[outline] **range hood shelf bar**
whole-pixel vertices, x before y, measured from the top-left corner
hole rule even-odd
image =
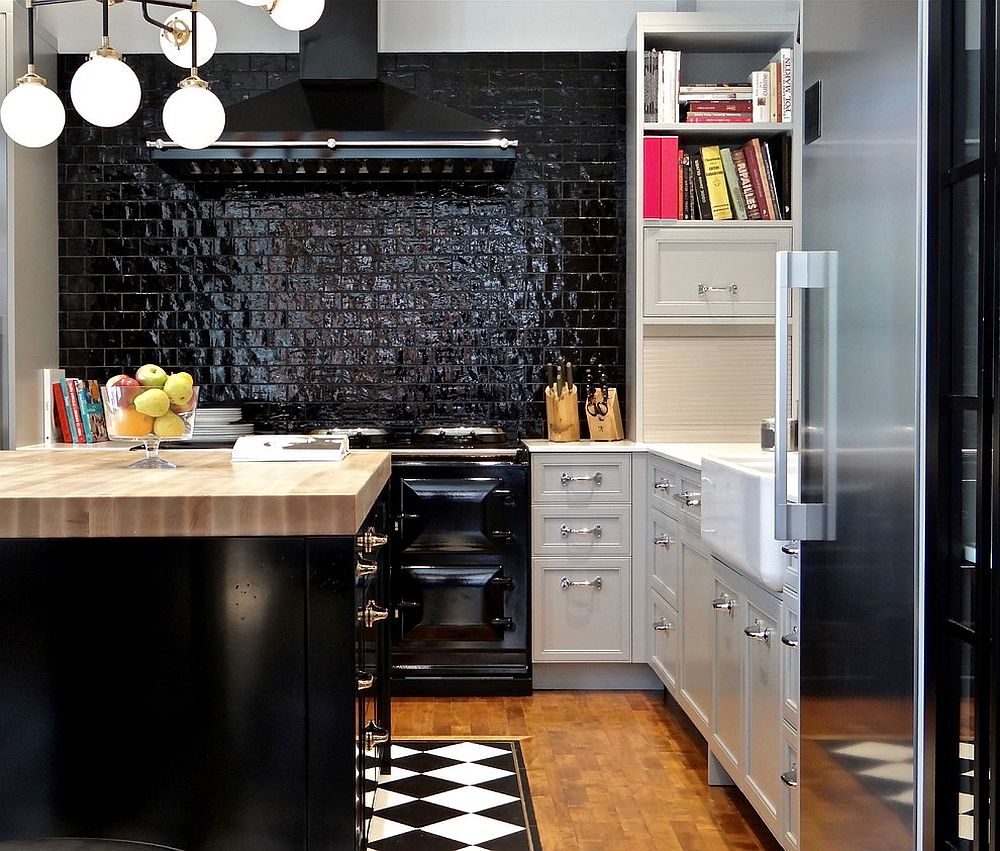
[[[496,148],[503,150],[518,146],[518,141],[504,138],[483,140],[336,140],[331,138],[326,140],[282,140],[221,141],[214,143],[203,150],[216,149],[287,148],[324,148],[333,150],[341,148]],[[159,139],[145,142],[147,147],[159,150],[171,150],[182,148],[177,143]]]

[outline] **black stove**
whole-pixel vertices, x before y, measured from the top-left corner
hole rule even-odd
[[[447,427],[397,428],[309,428],[308,433],[314,435],[347,434],[351,449],[386,449],[392,451],[394,457],[418,456],[437,457],[448,455],[471,458],[495,458],[521,457],[527,452],[523,443],[511,437],[502,429],[494,427],[447,426]]]

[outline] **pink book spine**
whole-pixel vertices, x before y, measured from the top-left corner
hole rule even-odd
[[[677,162],[679,141],[677,136],[667,136],[660,139],[661,155],[660,159],[661,167],[660,218],[677,220],[678,216],[678,183]]]
[[[644,139],[643,166],[643,212],[644,218],[656,218],[660,217],[661,199],[661,166],[660,145],[661,141],[659,137],[648,137]]]

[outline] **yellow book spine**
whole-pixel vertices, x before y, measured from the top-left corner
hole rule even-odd
[[[724,168],[719,146],[706,146],[701,149],[703,163],[712,215],[713,220],[729,220],[733,218],[732,209],[729,200]]]

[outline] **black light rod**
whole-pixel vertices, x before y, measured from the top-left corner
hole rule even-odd
[[[192,51],[191,60],[192,77],[196,75],[198,63],[197,52],[198,14],[198,10],[193,2],[191,11],[192,19],[191,46]]]
[[[145,7],[151,5],[176,9],[191,10],[191,3],[175,2],[170,2],[167,0],[132,0],[132,2],[140,2]],[[75,0],[59,0],[59,2],[75,2]]]
[[[27,24],[28,46],[28,65],[33,71],[35,63],[34,38],[34,9],[33,5],[27,5]]]
[[[149,23],[156,26],[162,30],[166,30],[170,29],[167,24],[154,19],[149,15],[148,10],[147,0],[140,0],[141,4],[143,18]]]

